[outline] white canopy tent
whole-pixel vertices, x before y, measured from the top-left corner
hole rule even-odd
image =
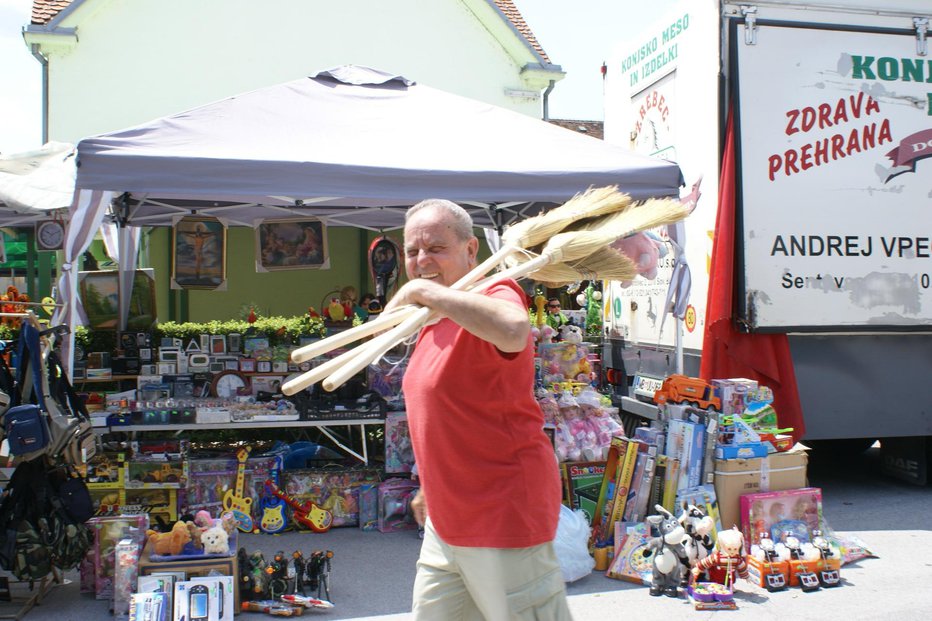
[[[560,203],[591,186],[617,185],[637,199],[677,195],[682,176],[676,164],[643,156],[511,111],[421,85],[403,77],[364,67],[344,66],[286,83],[238,95],[121,131],[87,138],[78,143],[77,189],[67,242],[76,244],[66,254],[79,257],[109,207],[121,225],[171,225],[174,217],[193,214],[218,217],[230,224],[254,227],[267,218],[319,216],[330,226],[353,226],[382,231],[402,226],[406,208],[424,198],[439,197],[455,200],[469,210],[478,226],[500,228],[509,221],[544,205]],[[70,301],[76,293],[77,274],[64,275],[60,289]]]

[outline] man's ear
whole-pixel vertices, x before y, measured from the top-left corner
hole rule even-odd
[[[476,264],[479,244],[478,238],[472,237],[467,243],[467,248],[469,255],[470,262],[473,264]]]

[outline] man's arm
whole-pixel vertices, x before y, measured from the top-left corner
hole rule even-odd
[[[474,335],[493,344],[502,352],[520,352],[526,347],[530,326],[527,311],[518,305],[477,293],[456,290],[424,279],[415,279],[404,285],[392,299],[386,310],[405,304],[417,304],[428,307],[455,322]]]

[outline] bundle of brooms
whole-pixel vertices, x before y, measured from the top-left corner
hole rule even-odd
[[[502,248],[454,284],[453,289],[479,291],[505,278],[530,278],[554,286],[587,279],[632,280],[637,272],[630,258],[610,247],[613,242],[634,233],[681,220],[690,210],[676,199],[651,199],[637,204],[613,186],[588,190],[549,212],[517,223],[504,232]],[[292,395],[323,379],[323,389],[331,391],[413,334],[429,321],[432,311],[428,308],[410,305],[382,314],[375,320],[298,349],[292,353],[292,361],[300,363],[357,340],[395,326],[377,337],[283,384],[282,389],[286,395]],[[485,275],[504,262],[507,269],[482,280]]]

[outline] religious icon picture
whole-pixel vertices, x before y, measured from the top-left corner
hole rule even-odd
[[[264,220],[256,229],[256,272],[299,269],[329,268],[326,227],[321,220],[308,218],[300,219],[286,219]]]
[[[175,289],[217,289],[225,285],[226,275],[226,226],[216,218],[194,217],[185,217],[176,221],[172,229],[172,275],[171,286]]]

